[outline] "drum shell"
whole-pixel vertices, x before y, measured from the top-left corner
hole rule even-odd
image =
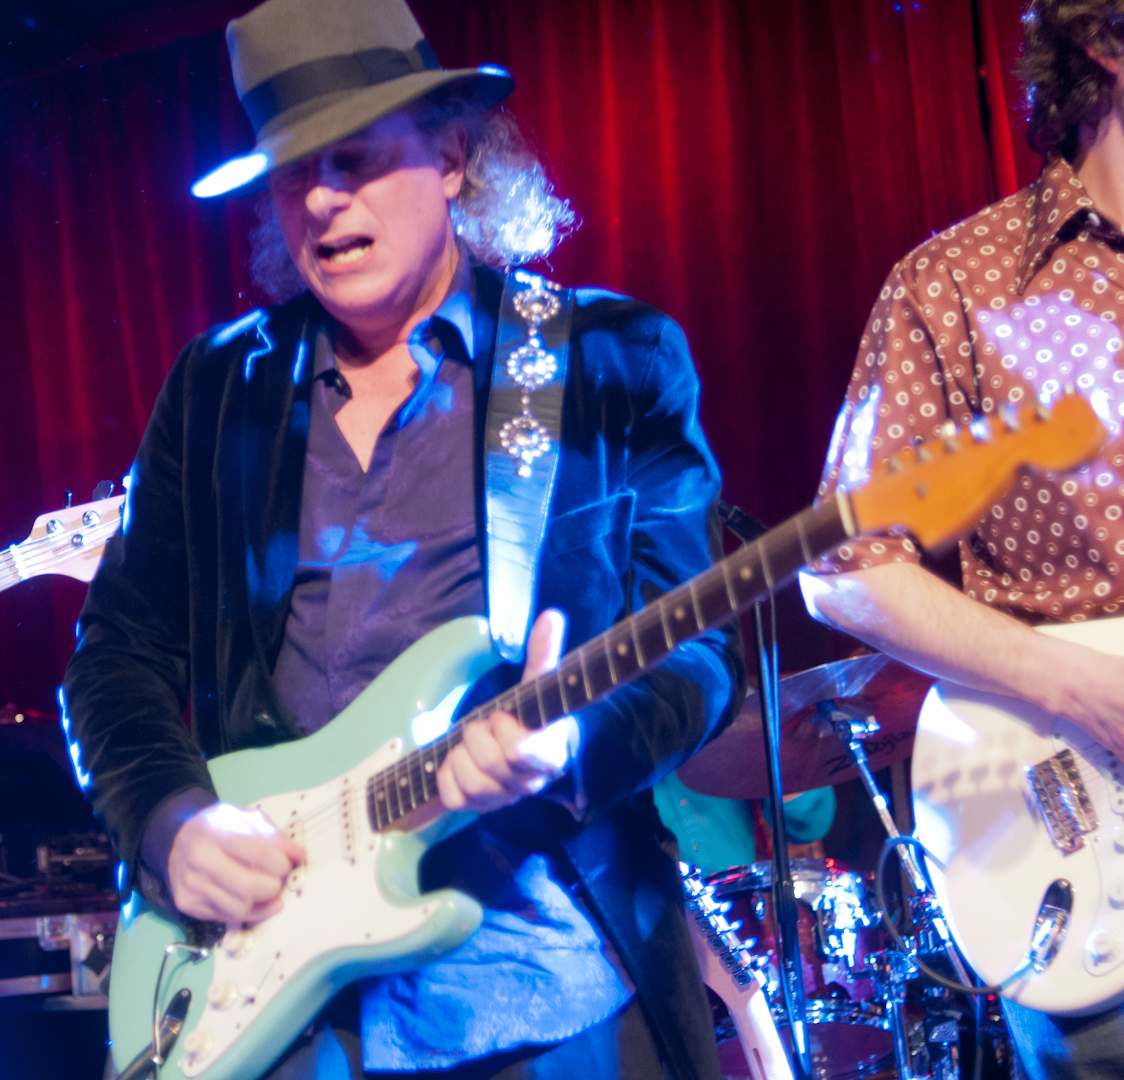
[[[861,975],[867,954],[886,948],[888,941],[863,879],[831,860],[793,860],[794,891],[798,902],[798,929],[814,1075],[819,1080],[843,1080],[895,1076],[892,1037],[884,1008],[876,1001],[873,981]],[[743,940],[757,939],[752,954],[769,956],[772,983],[779,978],[770,863],[758,863],[710,875],[706,883],[714,888],[716,898],[730,903],[729,921],[742,920],[739,935]],[[844,928],[852,930],[852,958],[833,954],[832,933],[837,942]],[[774,1014],[784,1037],[788,1038],[787,1021],[778,992],[774,993]],[[723,1076],[736,1077],[740,1075],[731,1065],[738,1055],[723,1044]]]

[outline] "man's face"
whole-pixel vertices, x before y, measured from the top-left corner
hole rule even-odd
[[[423,138],[406,112],[399,111],[303,160],[278,169],[269,177],[272,197],[290,255],[309,288],[333,316],[361,337],[399,327],[432,299],[432,292],[445,269],[454,239],[447,204],[460,191],[464,166],[464,137],[458,128],[435,142]]]

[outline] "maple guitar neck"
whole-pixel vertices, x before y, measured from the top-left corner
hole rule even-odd
[[[0,551],[0,592],[34,577],[46,574],[59,574],[89,583],[100,563],[106,542],[119,528],[124,496],[116,496],[77,506],[67,507],[42,515],[36,520],[28,538]]]
[[[811,561],[856,534],[848,496],[842,492],[817,506],[806,509],[589,641],[564,656],[555,670],[508,690],[463,716],[443,735],[367,780],[367,809],[372,829],[389,828],[438,797],[436,773],[449,751],[461,741],[465,725],[499,710],[514,715],[531,731],[595,703],[654,667],[678,646],[723,623],[761,599]]]

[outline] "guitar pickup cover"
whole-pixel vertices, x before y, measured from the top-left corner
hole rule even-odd
[[[1084,845],[1083,835],[1094,831],[1099,826],[1096,814],[1079,773],[1076,759],[1071,750],[1065,749],[1047,760],[1026,769],[1032,796],[1038,807],[1054,845],[1064,853],[1072,853]]]

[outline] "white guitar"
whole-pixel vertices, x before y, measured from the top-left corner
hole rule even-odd
[[[100,563],[106,543],[119,527],[125,496],[121,495],[84,504],[60,509],[37,518],[27,539],[0,551],[0,592],[33,577],[45,574],[60,574],[85,582],[91,581]]]
[[[698,870],[680,862],[680,871],[689,919],[688,927],[704,983],[721,998],[728,1010],[745,1058],[749,1080],[795,1080],[792,1068],[774,1021],[765,989],[764,954],[755,957],[725,917],[724,904],[716,899],[713,887],[704,883]]]
[[[988,984],[1004,984],[1003,996],[1035,1009],[1074,1016],[1099,1011],[1124,999],[1124,763],[1074,724],[1018,700],[969,690],[943,681],[933,687],[921,711],[911,766],[916,834],[933,856],[928,867],[956,940],[968,961]],[[1124,618],[1039,628],[1043,633],[1080,643],[1110,655],[1124,655]],[[1045,947],[1036,969],[1025,964],[1035,926]]]

